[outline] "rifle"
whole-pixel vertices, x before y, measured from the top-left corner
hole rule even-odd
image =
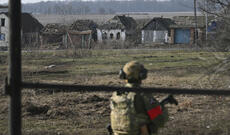
[[[160,103],[160,105],[164,106],[166,104],[173,104],[178,105],[178,101],[172,96],[174,95],[169,95],[167,98],[163,99]]]

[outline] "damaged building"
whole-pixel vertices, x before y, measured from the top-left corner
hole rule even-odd
[[[37,45],[39,42],[39,35],[40,31],[43,27],[43,25],[36,19],[30,14],[28,13],[22,13],[21,16],[21,20],[22,20],[21,24],[22,24],[21,28],[22,38],[22,46],[26,46]],[[1,12],[0,15],[0,46],[5,46],[7,47],[9,43],[9,17],[8,12]]]
[[[97,24],[90,20],[77,20],[74,22],[69,26],[53,23],[55,24],[47,24],[41,32],[41,41],[42,45],[53,45],[62,46],[66,48],[91,48],[92,46],[92,42],[96,42],[97,40],[97,31],[96,33]]]
[[[41,44],[42,46],[47,45],[63,45],[63,37],[65,34],[67,30],[67,26],[55,23],[51,23],[53,24],[47,24],[41,31],[41,37],[40,35]]]
[[[168,35],[170,35],[170,33],[169,29],[170,25],[175,24],[174,21],[168,18],[156,17],[151,20],[145,25],[144,26],[141,31],[142,39],[142,43],[167,43],[168,41]]]
[[[128,41],[132,41],[132,39],[135,39],[136,29],[136,22],[132,17],[128,17],[123,15],[124,16],[116,16],[108,21],[104,24],[100,26],[97,30],[97,34],[98,40],[99,42],[106,41],[116,41],[121,42]]]
[[[77,20],[71,25],[65,35],[64,40],[64,44],[66,44],[68,46],[72,46],[76,48],[91,48],[92,46],[92,42],[96,42],[97,40],[97,33],[96,28],[97,30],[97,25],[94,21],[90,20]]]

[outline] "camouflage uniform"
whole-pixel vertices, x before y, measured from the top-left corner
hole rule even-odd
[[[149,134],[149,135],[153,135],[157,133],[157,129],[162,126],[164,125],[164,124],[167,120],[168,116],[167,111],[164,107],[160,106],[159,102],[155,99],[153,97],[151,94],[147,94],[140,92],[114,92],[111,98],[111,105],[110,103],[111,110],[111,126],[115,135],[141,135],[141,131],[140,128],[145,125],[148,126]],[[133,87],[139,87],[141,83],[142,82],[138,80],[140,79],[144,79],[137,76],[135,81],[132,77],[129,77],[129,73],[126,71],[126,78],[132,79],[133,82],[138,82],[136,83],[130,83],[129,80],[125,87],[135,88]],[[143,65],[140,64],[136,62],[132,62],[125,64],[132,68],[133,64],[135,66],[139,66],[144,69]],[[122,69],[127,70],[125,67]],[[137,73],[139,74],[140,70]],[[146,78],[147,76],[143,77]]]

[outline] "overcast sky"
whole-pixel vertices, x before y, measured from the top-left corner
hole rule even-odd
[[[23,4],[24,3],[33,3],[43,1],[49,1],[47,0],[21,0]],[[0,2],[1,4],[6,3],[8,3],[8,0],[0,0]]]
[[[66,1],[64,0],[21,0],[23,4],[24,3],[32,3],[44,1]],[[8,3],[8,0],[0,0],[0,4],[3,4]],[[82,0],[85,1],[97,1],[95,0]],[[160,1],[167,1],[165,0],[157,0]],[[70,1],[74,1],[72,0],[70,0]],[[65,0],[67,1],[69,1],[67,0]]]
[[[32,3],[44,1],[56,1],[54,0],[21,0],[23,4],[24,3]],[[9,1],[7,0],[0,0],[1,5],[3,3],[7,3]]]

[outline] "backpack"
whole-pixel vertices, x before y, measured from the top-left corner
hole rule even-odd
[[[135,116],[137,115],[134,104],[134,100],[136,95],[136,93],[132,92],[125,92],[121,94],[117,93],[119,92],[114,92],[112,97],[111,98],[110,109],[111,107],[111,126],[113,130],[113,132],[124,134],[133,135],[140,133],[140,125],[139,125]]]
[[[122,134],[131,135],[139,135],[140,133],[140,122],[142,122],[138,118],[139,113],[136,111],[139,110],[140,112],[140,108],[135,108],[135,100],[136,100],[140,103],[138,106],[144,105],[142,106],[146,109],[142,110],[145,112],[146,110],[146,122],[150,124],[147,125],[150,133],[156,133],[158,129],[158,128],[163,127],[168,120],[168,113],[167,108],[160,106],[160,103],[150,95],[141,95],[137,93],[133,92],[123,92],[125,93],[114,92],[111,98],[110,109],[111,107],[111,126],[114,132]],[[162,113],[153,119],[148,115],[148,111],[153,109],[157,107],[161,107],[162,111]],[[143,101],[144,103],[142,104],[139,102]]]

